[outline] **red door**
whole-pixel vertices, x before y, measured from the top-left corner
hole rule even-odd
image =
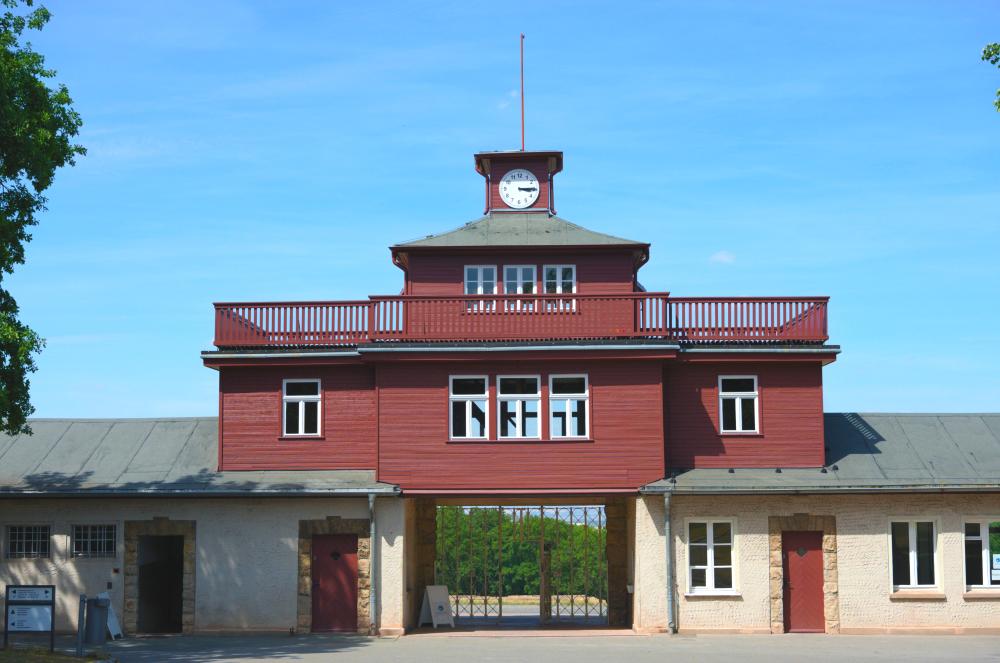
[[[357,535],[317,535],[312,538],[312,631],[332,631],[357,632],[358,566],[357,552],[358,544]]]
[[[784,584],[783,600],[784,610],[784,624],[786,632],[825,632],[823,584],[822,532],[805,532],[787,531],[782,533],[783,572]]]

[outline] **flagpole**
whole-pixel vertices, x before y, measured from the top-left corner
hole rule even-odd
[[[522,32],[520,35],[520,86],[521,108],[521,151],[525,151],[525,123],[524,114],[525,110],[524,105],[524,40],[525,36]]]

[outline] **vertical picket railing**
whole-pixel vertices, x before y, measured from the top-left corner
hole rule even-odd
[[[611,294],[440,296],[373,296],[365,301],[278,303],[220,303],[215,305],[216,327],[215,344],[220,347],[293,346],[341,346],[376,341],[493,341],[516,340],[647,338],[689,343],[823,342],[827,339],[827,298],[674,298],[665,293],[621,293]]]

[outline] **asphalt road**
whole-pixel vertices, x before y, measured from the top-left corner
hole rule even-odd
[[[412,635],[395,639],[372,639],[354,636],[282,635],[195,636],[131,639],[114,643],[105,650],[124,663],[138,662],[239,661],[371,662],[380,661],[443,663],[544,661],[548,663],[574,663],[626,661],[630,663],[656,663],[684,661],[731,663],[736,658],[743,663],[782,661],[904,661],[911,663],[935,661],[1000,661],[1000,636],[827,636],[823,635],[661,636],[639,636],[630,634],[581,636],[548,632],[527,635],[506,633],[495,635],[434,633]]]

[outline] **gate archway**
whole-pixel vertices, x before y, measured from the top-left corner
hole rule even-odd
[[[436,516],[435,583],[449,587],[454,614],[459,623],[507,625],[580,625],[599,626],[608,624],[608,579],[606,514],[603,506],[491,506],[438,506]]]

